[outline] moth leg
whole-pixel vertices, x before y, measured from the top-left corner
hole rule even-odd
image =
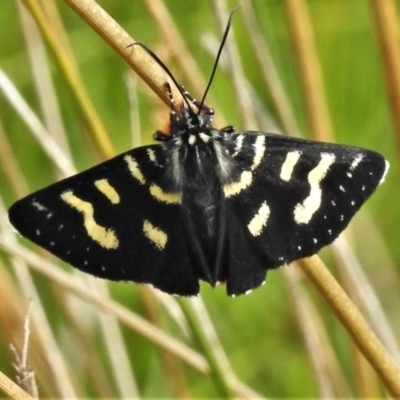
[[[161,131],[157,131],[153,134],[153,138],[156,142],[157,141],[163,142],[171,140],[171,136],[170,135],[165,133]]]
[[[175,109],[175,100],[174,100],[170,84],[167,81],[165,84],[167,90],[167,94],[169,99],[170,105],[170,125],[171,127],[176,126],[177,122],[177,115]]]
[[[175,101],[173,97],[170,85],[167,81],[165,85],[170,104],[170,129],[171,133],[173,131],[172,127],[176,126],[177,122],[177,117],[175,109]],[[171,140],[172,136],[171,137],[170,133],[165,133],[161,131],[157,131],[153,134],[153,138],[155,141],[159,141],[163,142]]]
[[[220,129],[219,130],[220,133],[224,133],[229,134],[235,133],[235,129],[234,126],[230,125],[227,126]]]

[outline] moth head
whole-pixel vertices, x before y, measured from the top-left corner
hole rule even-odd
[[[180,107],[180,109],[176,114],[175,111],[171,111],[171,116],[169,125],[162,131],[156,132],[155,139],[161,141],[168,141],[175,138],[182,138],[192,135],[197,135],[202,132],[209,132],[214,129],[212,123],[212,116],[207,113],[199,113],[186,105]]]

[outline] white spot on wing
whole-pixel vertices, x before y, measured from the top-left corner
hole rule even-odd
[[[350,166],[350,170],[354,170],[359,164],[362,160],[363,159],[363,155],[362,154],[358,154],[354,159],[351,164]]]
[[[335,160],[335,155],[328,153],[321,153],[321,160],[316,167],[309,172],[308,176],[308,180],[310,187],[310,194],[304,199],[303,203],[299,203],[295,206],[294,215],[295,222],[299,224],[307,224],[311,219],[314,214],[320,207],[322,199],[322,191],[320,187],[320,183]]]
[[[281,168],[280,177],[283,180],[287,182],[290,180],[293,172],[293,170],[300,157],[301,153],[302,152],[296,151],[292,151],[294,152],[289,152],[286,156],[286,158]]]
[[[31,203],[33,207],[40,211],[48,211],[48,210],[45,206],[38,202],[34,201]]]
[[[339,189],[344,192],[345,192],[345,190],[343,186],[341,185],[340,184]]]
[[[257,213],[252,219],[248,225],[248,228],[250,232],[253,236],[259,236],[262,232],[263,228],[266,226],[270,213],[270,209],[266,202],[263,202]]]

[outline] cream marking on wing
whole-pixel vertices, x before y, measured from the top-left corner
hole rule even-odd
[[[343,186],[341,185],[340,184],[339,189],[344,192],[345,192],[345,190]]]
[[[160,187],[155,184],[152,184],[149,189],[150,190],[150,194],[159,201],[162,202],[169,204],[179,204],[181,201],[181,194],[179,193],[167,193],[163,191]]]
[[[296,165],[301,155],[301,151],[292,151],[294,152],[289,152],[286,156],[286,158],[281,168],[280,177],[283,181],[289,182],[291,178],[294,168]]]
[[[327,153],[321,153],[321,160],[316,167],[309,172],[308,176],[308,180],[310,187],[310,194],[304,199],[303,203],[299,203],[295,206],[294,213],[294,219],[297,224],[308,224],[314,214],[320,207],[322,199],[322,191],[320,187],[320,183],[335,160],[335,155]]]
[[[148,239],[160,250],[162,250],[165,248],[168,238],[167,234],[160,229],[151,224],[151,222],[147,220],[144,220],[143,225],[143,232]]]
[[[378,185],[382,184],[385,180],[387,173],[390,167],[390,163],[386,160],[385,161],[385,169],[381,179],[378,184]]]
[[[150,161],[154,163],[155,165],[159,166],[159,164],[158,164],[154,150],[150,148],[149,147],[146,151]]]
[[[74,195],[72,191],[67,191],[61,194],[61,198],[64,202],[72,207],[82,214],[84,222],[84,226],[86,230],[88,235],[95,241],[103,247],[107,249],[117,249],[119,246],[119,242],[114,230],[105,228],[97,224],[93,217],[94,213],[92,204],[81,199]]]
[[[350,170],[354,170],[359,164],[362,160],[364,158],[362,154],[358,154],[354,159],[350,166]]]
[[[109,199],[111,203],[116,204],[120,203],[120,197],[115,188],[111,186],[107,179],[101,179],[94,182],[94,183],[97,189],[102,193]]]
[[[243,145],[243,140],[244,142],[245,135],[241,134],[242,135],[237,136],[236,141],[235,151],[232,155],[232,157],[236,157],[240,151]]]
[[[252,236],[259,236],[262,232],[263,228],[266,226],[268,219],[270,215],[270,208],[265,201],[264,201],[258,211],[252,219],[248,225],[248,228]]]
[[[251,171],[254,171],[260,164],[264,156],[265,150],[265,143],[266,137],[263,135],[259,135],[253,145],[254,150],[255,154],[254,153],[253,163],[251,167]]]
[[[227,198],[236,195],[249,186],[252,182],[252,172],[248,171],[243,171],[241,174],[239,181],[228,184],[223,187],[224,193]]]
[[[142,184],[142,185],[146,183],[146,181],[141,171],[137,162],[133,157],[129,155],[125,155],[124,159],[128,166],[128,168],[132,176]]]

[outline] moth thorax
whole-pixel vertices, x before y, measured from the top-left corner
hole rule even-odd
[[[218,167],[218,173],[220,177],[220,180],[222,184],[229,182],[233,171],[233,164],[231,156],[227,154],[225,149],[221,144],[220,140],[213,140],[213,145]]]

